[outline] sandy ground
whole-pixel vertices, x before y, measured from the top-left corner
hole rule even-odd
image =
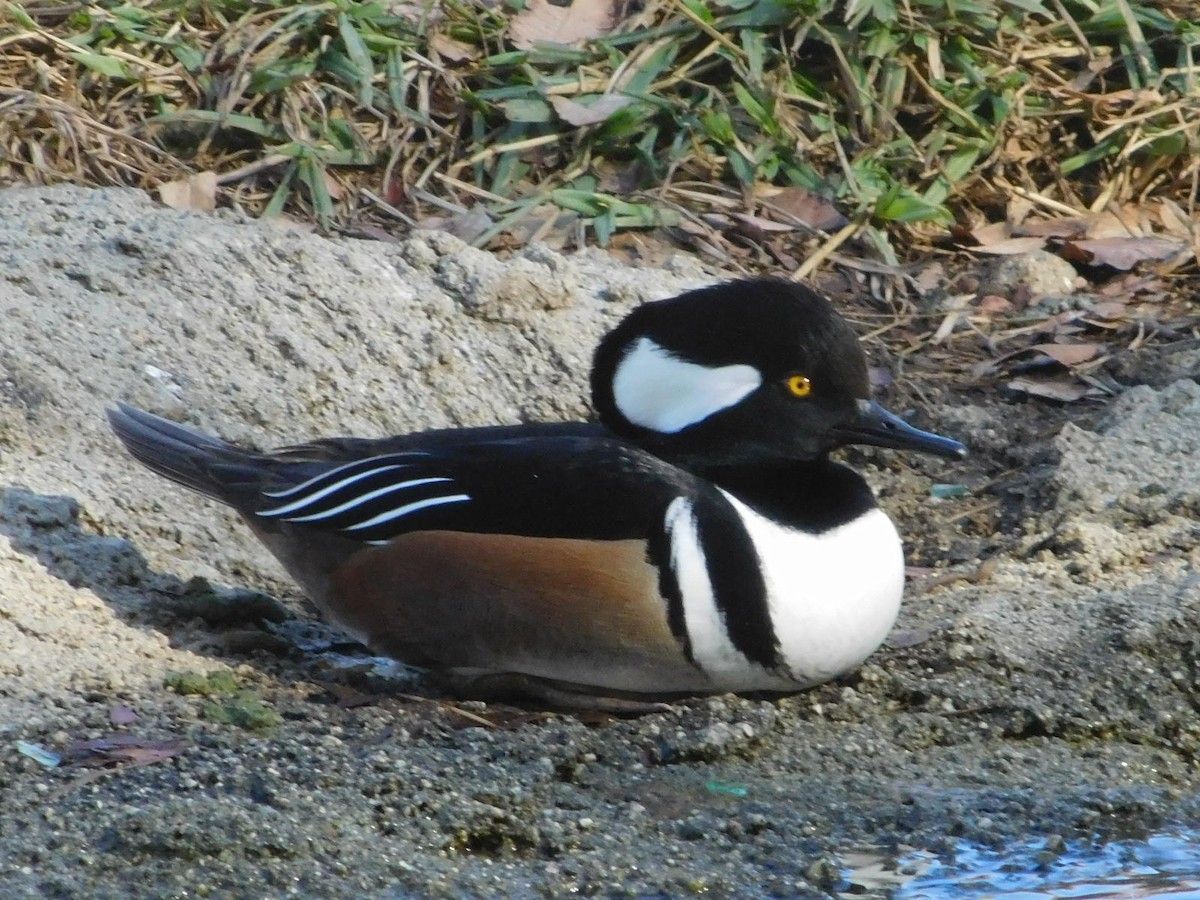
[[[854,888],[842,868],[865,848],[893,857],[902,846],[948,853],[959,838],[991,843],[1032,836],[1080,841],[1139,832],[1196,817],[1200,731],[1200,466],[1200,367],[1192,356],[1154,357],[1122,370],[1132,388],[1081,427],[1036,406],[951,399],[922,421],[970,442],[977,455],[964,466],[865,451],[854,455],[911,541],[910,562],[945,565],[950,575],[912,590],[891,644],[843,681],[779,701],[728,697],[692,701],[642,719],[600,721],[407,695],[366,666],[343,667],[290,584],[231,516],[134,466],[107,431],[102,408],[118,398],[260,446],[334,433],[384,434],[425,427],[581,417],[587,363],[594,339],[633,305],[710,279],[686,257],[665,270],[625,269],[598,252],[567,258],[536,248],[504,263],[439,234],[393,244],[325,239],[228,214],[190,215],[163,209],[138,191],[0,190],[0,895],[6,897],[631,895],[818,896]],[[279,719],[260,731],[221,720],[223,701],[166,688],[170,671],[231,673],[246,703]],[[280,597],[290,621],[276,634],[245,608],[247,588]],[[68,757],[110,760],[108,768],[42,765],[30,747],[56,752],[116,735],[125,737]],[[968,483],[973,495],[949,501],[930,498],[932,482]],[[970,515],[982,503],[1004,509],[991,520]]]

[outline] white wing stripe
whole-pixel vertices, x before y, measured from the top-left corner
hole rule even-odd
[[[443,504],[466,501],[471,499],[469,495],[463,494],[429,498],[414,502],[380,514],[368,520],[339,530],[349,532],[363,530],[396,520],[406,515],[431,507]]]
[[[311,494],[306,494],[291,502],[277,508],[258,512],[262,516],[283,516],[302,509],[313,504],[327,496],[370,476],[397,469],[402,468],[400,464],[394,464],[370,469],[342,479]]]
[[[361,465],[374,459],[382,461],[394,459],[401,456],[428,456],[428,453],[420,451],[408,451],[403,453],[371,458],[354,460],[332,469],[323,472],[295,486],[281,491],[271,492],[263,492],[265,496],[277,499],[285,498],[305,491],[314,484],[333,477],[344,471]],[[377,468],[370,471],[381,471]]]
[[[338,506],[331,509],[297,517],[287,516],[284,521],[297,523],[318,521],[333,517],[396,491],[427,484],[452,481],[445,477],[430,477],[406,481],[386,486],[364,494],[355,496]]]

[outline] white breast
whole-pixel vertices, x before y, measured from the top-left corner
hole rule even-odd
[[[903,553],[898,533],[889,518],[877,508],[842,526],[817,535],[779,525],[723,491],[735,509],[754,544],[762,568],[772,626],[788,673],[768,670],[744,656],[731,641],[716,599],[705,553],[699,540],[691,502],[681,497],[672,504],[665,521],[672,547],[671,563],[679,586],[692,656],[715,688],[726,690],[787,690],[821,683],[856,667],[881,645],[897,617],[903,588]]]
[[[772,620],[783,658],[800,684],[819,684],[857,666],[881,645],[898,615],[904,581],[904,564],[900,538],[892,522],[881,509],[872,510],[846,524],[817,535],[778,525],[726,493],[752,538],[763,568]]]

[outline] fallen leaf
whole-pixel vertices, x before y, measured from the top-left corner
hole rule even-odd
[[[1124,302],[1117,300],[1110,300],[1095,304],[1091,310],[1091,314],[1107,319],[1123,319],[1128,316],[1129,312],[1128,308]]]
[[[977,246],[972,248],[975,252],[996,255],[1013,255],[1027,253],[1041,249],[1045,244],[1045,238],[1028,236],[1026,237],[1013,237],[984,246]]]
[[[1112,237],[1108,238],[1069,241],[1063,244],[1061,255],[1069,261],[1093,265],[1105,265],[1122,270],[1128,270],[1143,262],[1165,260],[1188,248],[1184,242],[1175,239],[1158,237]]]
[[[1049,357],[1063,366],[1071,367],[1093,359],[1106,350],[1103,344],[1058,344],[1049,343],[1033,345],[1028,349],[1037,351]]]
[[[185,748],[183,742],[176,739],[157,740],[133,735],[121,735],[73,743],[66,748],[63,755],[66,766],[100,767],[125,764],[144,765],[162,761],[178,756]]]
[[[793,272],[799,267],[800,262],[788,249],[785,242],[777,238],[770,240],[765,240],[761,242],[764,249],[768,251],[778,266],[784,271]]]
[[[171,208],[182,211],[192,210],[203,211],[213,211],[216,205],[215,198],[217,183],[217,174],[208,170],[190,176],[184,179],[164,183],[157,188],[161,202]]]
[[[601,96],[588,106],[563,97],[550,97],[549,101],[558,115],[569,124],[580,127],[598,124],[604,122],[614,113],[633,101],[630,97],[609,94]]]
[[[831,201],[815,192],[800,187],[787,187],[762,198],[765,205],[769,208],[773,207],[801,221],[810,227],[824,231],[831,231],[842,227],[850,221],[842,215]]]
[[[976,366],[974,374],[981,376],[1004,372],[1011,374],[1050,367],[1056,364],[1066,367],[1077,365],[1095,358],[1107,351],[1107,346],[1101,343],[1051,343],[1047,342],[1018,348]]]
[[[369,705],[378,701],[380,696],[365,693],[345,684],[333,682],[321,682],[321,687],[335,698],[339,707],[346,709]]]
[[[1032,236],[1048,238],[1062,238],[1067,239],[1081,237],[1087,234],[1088,224],[1086,220],[1078,217],[1069,217],[1050,220],[1036,220],[1023,223],[1014,229],[1014,233],[1018,236]]]
[[[791,232],[796,230],[794,226],[772,221],[761,217],[742,213],[733,213],[732,218],[738,223],[740,231],[753,239],[760,239],[769,233]]]
[[[973,242],[980,246],[987,246],[1000,243],[1012,237],[1012,229],[1008,222],[1002,221],[981,225],[974,228],[956,227],[952,231],[956,239],[963,243]]]
[[[1074,402],[1084,398],[1092,392],[1090,388],[1073,378],[1047,379],[1037,379],[1029,377],[1018,377],[1008,383],[1007,387],[1012,390],[1038,397],[1064,402]]]
[[[383,187],[383,195],[386,202],[394,207],[400,207],[407,199],[407,192],[406,187],[402,180],[395,178],[390,178],[385,183]]]
[[[1101,287],[1097,293],[1103,296],[1119,300],[1123,296],[1128,297],[1141,293],[1157,293],[1165,290],[1167,286],[1165,281],[1155,274],[1128,273],[1113,279]]]
[[[1191,240],[1200,232],[1200,226],[1195,219],[1188,215],[1179,205],[1169,198],[1162,198],[1155,210],[1158,219],[1168,234]]]
[[[1088,225],[1086,235],[1088,239],[1142,237],[1150,235],[1150,224],[1146,216],[1146,211],[1139,205],[1121,207],[1112,206],[1090,216],[1087,221]]]
[[[525,9],[514,17],[509,25],[509,38],[518,49],[532,49],[537,43],[550,43],[571,46],[580,46],[586,42],[606,35],[616,25],[616,10],[614,0],[576,0],[571,5],[563,7],[553,5],[547,0],[529,0]]]
[[[919,293],[926,294],[943,285],[947,279],[945,268],[940,262],[933,262],[924,266],[913,275],[913,283]]]
[[[1010,311],[1014,308],[1013,303],[1003,296],[992,294],[983,296],[979,299],[976,305],[976,310],[980,313],[987,315],[994,315]]]
[[[448,37],[438,32],[434,32],[429,37],[429,47],[441,58],[452,63],[459,63],[474,60],[479,56],[476,49],[466,44]]]
[[[342,200],[345,196],[345,191],[339,181],[326,169],[323,167],[321,173],[328,193],[331,198],[335,200]]]
[[[487,231],[493,225],[493,221],[481,204],[449,216],[429,217],[418,221],[418,227],[428,230],[440,230],[451,234],[469,243]]]

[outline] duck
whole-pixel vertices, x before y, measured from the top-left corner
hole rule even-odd
[[[634,307],[597,345],[589,377],[595,420],[441,429],[383,438],[332,437],[261,453],[122,403],[107,411],[111,427],[132,457],[179,485],[233,508],[329,621],[378,654],[424,670],[464,696],[520,695],[567,707],[626,710],[698,695],[791,693],[831,680],[857,667],[881,646],[898,616],[905,579],[901,537],[862,475],[829,455],[846,445],[870,445],[961,460],[967,453],[961,442],[915,428],[872,399],[867,361],[854,330],[825,297],[800,284],[772,278],[747,278],[719,283]]]

